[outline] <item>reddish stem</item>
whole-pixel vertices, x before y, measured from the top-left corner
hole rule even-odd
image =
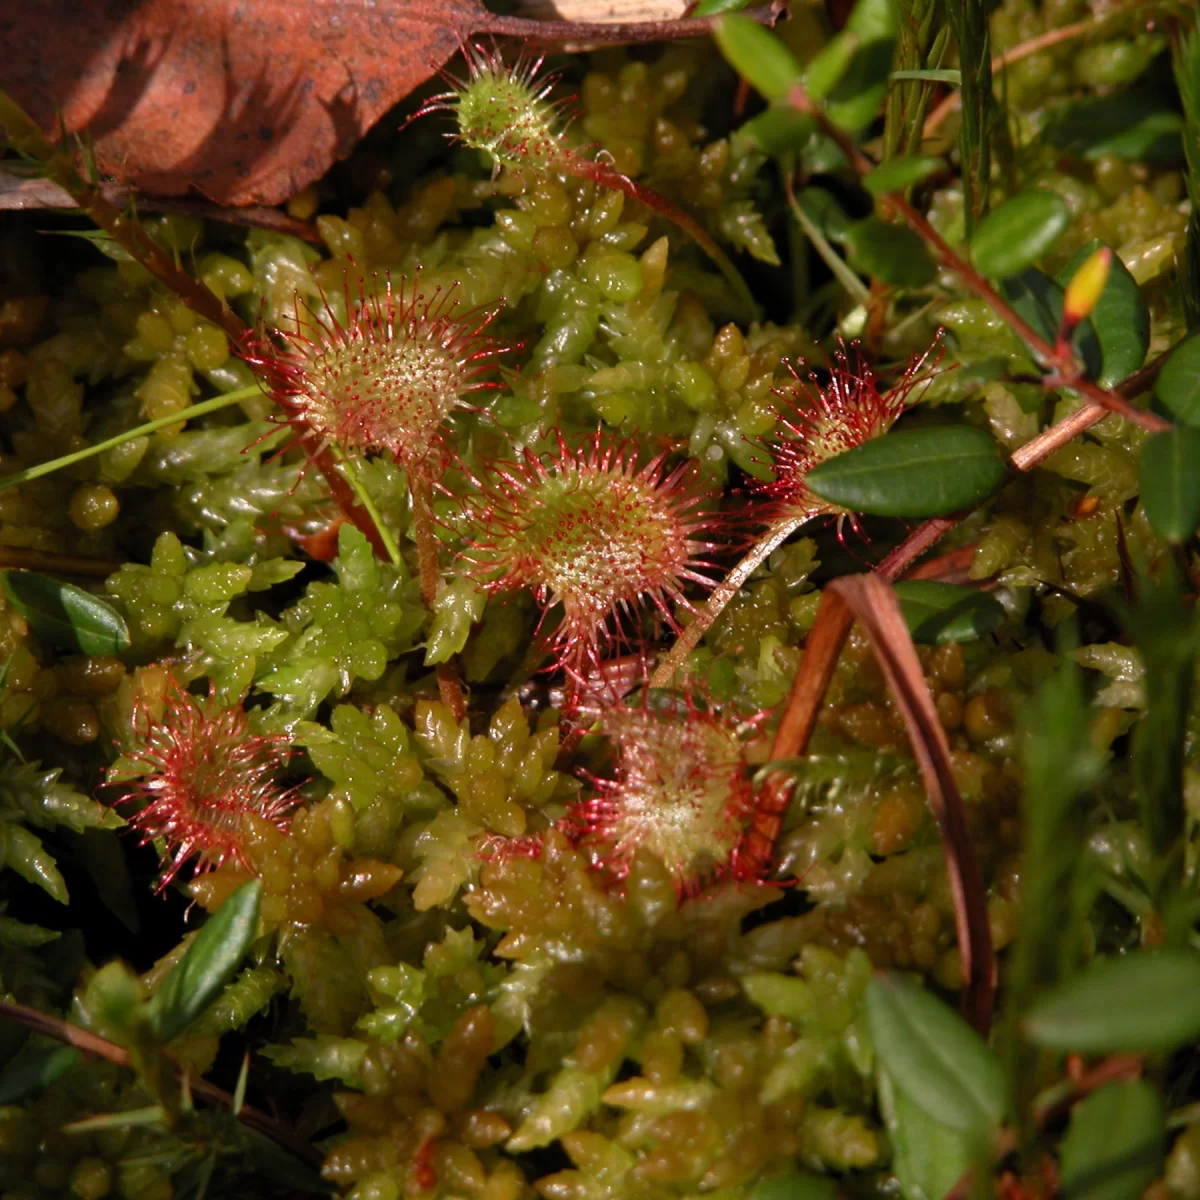
[[[805,641],[804,652],[771,751],[771,759],[797,758],[805,753],[825,694],[852,623],[849,611],[838,597],[825,593],[822,598],[817,617]],[[1027,472],[1077,436],[1106,417],[1108,412],[1096,404],[1086,404],[1015,451],[1009,460],[1016,471]],[[958,523],[959,516],[945,516],[925,521],[874,569],[892,583]],[[777,781],[766,784],[761,795],[752,825],[758,842],[767,837],[776,839],[790,800],[788,783]],[[1158,364],[1152,364],[1122,383],[1118,390],[1135,394],[1145,386],[1146,375],[1152,376]]]
[[[196,313],[224,331],[233,346],[246,346],[252,338],[252,331],[232,309],[201,281],[190,277],[134,219],[127,217],[107,199],[100,184],[91,182],[80,173],[69,153],[50,142],[31,118],[7,94],[0,90],[0,122],[14,147],[41,164],[48,178],[66,191],[96,225],[111,235],[130,255]],[[374,521],[359,504],[337,469],[329,448],[317,449],[317,439],[310,436],[302,439],[306,450],[323,474],[335,503],[367,538],[380,559],[388,558]]]
[[[746,282],[730,258],[694,218],[667,198],[616,170],[581,156],[570,154],[565,158],[564,167],[569,173],[615,191],[619,191],[665,217],[690,236],[723,274],[751,315],[756,317],[760,310]]]
[[[888,193],[881,198],[881,209],[898,212],[914,231],[935,251],[943,266],[956,272],[968,288],[984,301],[1024,341],[1047,374],[1041,381],[1045,390],[1072,389],[1093,403],[1115,412],[1150,432],[1164,432],[1172,426],[1157,415],[1134,408],[1121,394],[1100,387],[1084,377],[1084,366],[1068,345],[1065,354],[1035,332],[1029,325],[972,266],[961,257],[914,207],[900,193]],[[797,84],[789,92],[788,101],[795,109],[812,117],[829,137],[834,140],[860,177],[869,173],[876,166],[859,148],[846,132],[829,119],[820,105],[814,103],[802,86]]]
[[[183,1067],[168,1055],[163,1055],[173,1072],[186,1080],[193,1094],[232,1113],[244,1124],[269,1138],[303,1162],[319,1171],[323,1160],[321,1153],[289,1127],[269,1115],[243,1103],[239,1108],[235,1108],[233,1096],[203,1078],[191,1078]],[[84,1053],[122,1067],[131,1067],[131,1055],[124,1047],[65,1021],[24,1005],[0,999],[0,1021],[11,1022],[75,1048]]]

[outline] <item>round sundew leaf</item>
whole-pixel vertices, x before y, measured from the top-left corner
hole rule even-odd
[[[34,633],[60,649],[91,655],[118,655],[130,647],[130,635],[124,620],[111,605],[76,586],[28,571],[13,570],[5,573],[4,582],[6,596],[13,607],[27,619]]]
[[[919,287],[933,279],[936,268],[920,238],[909,229],[886,222],[876,216],[870,216],[851,225],[846,233],[846,244],[853,266],[866,274],[887,284]]]
[[[1170,431],[1153,435],[1146,440],[1141,451],[1139,470],[1142,504],[1151,527],[1159,537],[1174,544],[1181,544],[1190,538],[1200,523],[1200,429],[1188,426],[1180,426]]]
[[[1001,1124],[1005,1109],[1005,1078],[999,1060],[975,1030],[944,1003],[920,987],[913,987],[889,975],[876,975],[868,984],[866,999],[868,1025],[879,1061],[899,1090],[936,1121],[954,1129],[984,1132]]]
[[[930,644],[974,640],[995,629],[1004,621],[1006,614],[1002,605],[991,595],[973,588],[928,580],[905,580],[894,586],[908,628],[916,642]]]
[[[903,156],[889,160],[868,173],[863,180],[863,184],[872,195],[879,196],[892,192],[899,192],[928,177],[941,168],[942,160],[927,156]]]
[[[163,1043],[168,1043],[185,1031],[218,995],[232,977],[256,936],[262,893],[261,881],[253,880],[235,890],[201,929],[183,957],[169,972],[147,1005],[147,1017],[151,1028]]]
[[[1185,950],[1157,950],[1100,959],[1032,1004],[1022,1023],[1025,1034],[1032,1042],[1050,1049],[1088,1054],[1167,1051],[1200,1037],[1200,956]]]
[[[918,518],[943,515],[981,502],[1002,486],[1008,473],[1003,455],[989,433],[969,426],[945,426],[887,434],[828,460],[807,474],[806,484],[818,496],[847,510],[881,516]]]
[[[988,213],[979,223],[970,241],[971,258],[976,269],[985,276],[994,279],[1004,279],[1017,274],[1037,261],[1050,249],[1069,225],[1070,217],[1064,201],[1052,191],[1036,190],[1016,194]]]
[[[1110,263],[1108,277],[1102,293],[1088,320],[1100,344],[1101,368],[1095,379],[1103,387],[1112,387],[1142,366],[1150,342],[1150,320],[1148,307],[1136,281],[1119,257],[1114,253]],[[1080,249],[1058,273],[1055,280],[1065,288],[1080,267],[1103,243],[1096,239]]]
[[[1074,1106],[1060,1152],[1061,1183],[1066,1197],[1093,1200],[1137,1200],[1162,1170],[1164,1137],[1166,1133],[1164,1105],[1157,1089],[1143,1079],[1105,1084]]]
[[[713,27],[713,35],[721,52],[739,74],[769,100],[782,99],[802,75],[801,67],[783,42],[752,19],[733,13],[718,18]]]
[[[1155,386],[1155,397],[1180,421],[1191,426],[1200,426],[1200,333],[1195,333],[1175,346],[1159,373]]]

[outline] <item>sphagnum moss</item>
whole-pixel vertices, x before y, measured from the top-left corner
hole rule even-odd
[[[903,724],[863,637],[850,636],[804,758],[770,764],[771,728],[744,724],[785,701],[827,578],[867,563],[895,532],[867,519],[863,543],[820,529],[768,550],[688,658],[692,703],[638,685],[757,526],[746,518],[763,496],[794,518],[817,506],[803,479],[815,459],[904,424],[937,425],[957,411],[1012,451],[1076,401],[1047,402],[1015,337],[947,272],[920,290],[877,280],[861,310],[813,277],[765,163],[772,129],[735,120],[713,50],[699,42],[649,54],[608,51],[563,69],[579,111],[572,125],[539,73],[475,47],[454,107],[462,145],[426,160],[418,179],[347,184],[315,219],[320,247],[265,230],[233,234],[187,215],[147,219],[152,234],[245,317],[290,335],[269,348],[291,376],[201,420],[174,419],[195,400],[248,387],[263,360],[163,292],[136,261],[67,258],[42,281],[18,230],[4,238],[0,298],[0,473],[6,476],[157,419],[167,422],[62,472],[0,490],[0,555],[6,565],[88,566],[132,643],[68,648],[59,629],[0,602],[0,832],[5,850],[0,976],[6,999],[112,1031],[115,1010],[95,969],[117,952],[136,959],[140,992],[159,994],[192,943],[162,902],[130,904],[123,873],[147,896],[162,872],[136,834],[159,841],[171,887],[211,914],[247,880],[261,883],[261,912],[246,962],[170,1051],[233,1088],[225,1063],[251,1050],[248,1097],[314,1138],[327,1183],[355,1200],[681,1200],[748,1200],[819,1173],[854,1195],[939,1195],[882,1104],[864,997],[874,968],[910,972],[947,995],[961,987],[954,895]],[[1146,665],[1105,605],[1145,561],[1160,575],[1172,558],[1139,505],[1141,430],[1110,416],[972,514],[945,575],[994,585],[1008,619],[986,637],[919,647],[919,658],[984,868],[992,943],[1004,953],[1023,926],[1022,707],[1058,664],[1054,628],[1078,630],[1077,661],[1098,676],[1087,737],[1118,760],[1147,703]],[[1104,28],[1013,61],[1005,82],[1011,138],[992,184],[1056,191],[1074,219],[1040,266],[1051,276],[1095,237],[1114,248],[1147,301],[1152,353],[1177,343],[1187,325],[1176,270],[1190,210],[1178,165],[1115,142],[1081,150],[1055,132],[1061,104],[1118,97],[1163,47],[1156,29],[1109,37]],[[156,1121],[153,1074],[82,1060],[0,1108],[0,1196],[20,1200],[288,1194],[232,1119],[206,1109]],[[1119,769],[1080,802],[1077,825],[1109,893],[1075,940],[1111,950],[1163,938],[1133,786]],[[381,564],[274,422],[309,426],[343,453],[399,550]],[[776,322],[754,323],[645,190],[687,210],[697,230],[760,264],[754,285]],[[851,232],[840,204],[870,204],[818,137],[795,151],[830,243]],[[792,775],[792,796],[772,858],[738,870],[739,841],[767,765]],[[1008,0],[993,15],[993,51],[1007,50],[1084,11]],[[949,240],[965,236],[961,185],[951,165],[912,194]],[[942,325],[949,371],[887,391],[869,372],[919,357]],[[418,557],[409,493],[413,475],[437,481],[433,580]],[[1186,1197],[1195,1127],[1172,1150],[1159,1194]],[[430,667],[459,661],[469,702],[461,716],[438,697]],[[222,813],[207,842],[180,814],[202,784]],[[829,354],[834,329],[863,343],[863,366]],[[595,728],[569,731],[548,699],[566,697]],[[143,943],[122,940],[118,923],[141,917]],[[150,1065],[144,1027],[129,1044]]]

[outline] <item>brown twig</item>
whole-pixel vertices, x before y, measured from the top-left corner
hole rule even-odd
[[[950,748],[898,600],[890,584],[874,573],[839,578],[826,585],[825,594],[834,592],[868,635],[878,664],[901,713],[925,784],[930,806],[939,825],[954,908],[964,988],[963,1011],[970,1024],[985,1038],[990,1027],[996,978],[996,965],[989,924],[985,887],[951,763]]]
[[[12,1022],[75,1048],[88,1055],[105,1060],[121,1067],[130,1067],[130,1056],[127,1050],[115,1043],[46,1013],[21,1004],[0,1000],[0,1019]],[[235,1114],[242,1123],[268,1138],[309,1166],[319,1171],[323,1160],[322,1155],[313,1145],[301,1138],[287,1125],[266,1113],[244,1104]],[[230,1094],[206,1080],[188,1075],[188,1084],[193,1095],[234,1113],[234,1099]],[[178,1078],[184,1078],[185,1068],[169,1055],[163,1056]]]
[[[822,704],[854,617],[842,599],[827,587],[804,645],[804,651],[771,750],[772,760],[798,758],[806,752]],[[1009,460],[1016,471],[1027,472],[1109,414],[1096,404],[1086,404],[1015,451]],[[757,803],[748,839],[758,862],[769,863],[790,802],[790,782],[776,778],[765,785]],[[875,573],[889,582],[896,581],[958,522],[959,516],[945,516],[925,521],[875,568]],[[1160,359],[1126,379],[1116,390],[1129,394],[1139,394],[1161,366]]]
[[[0,546],[0,569],[19,569],[89,578],[103,579],[119,570],[122,564],[119,560],[103,559],[41,551],[20,547]]]
[[[99,189],[105,200],[115,207],[124,209],[134,201],[139,209],[150,212],[183,214],[223,223],[253,228],[261,228],[294,236],[310,242],[321,242],[320,234],[312,222],[301,221],[276,208],[257,206],[234,208],[203,200],[156,196],[138,193],[123,184],[101,182]],[[22,178],[0,167],[0,211],[76,210],[80,206],[71,194],[52,180],[40,178]]]

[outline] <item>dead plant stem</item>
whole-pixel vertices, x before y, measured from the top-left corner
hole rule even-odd
[[[21,1004],[0,1000],[0,1021],[9,1021],[121,1067],[131,1067],[131,1057],[126,1049],[115,1043],[51,1015]],[[245,1104],[235,1110],[233,1096],[203,1078],[196,1078],[188,1074],[187,1078],[191,1093],[216,1106],[227,1109],[248,1127],[265,1136],[314,1169],[320,1170],[323,1158],[317,1149],[299,1136],[289,1127],[268,1114]],[[163,1056],[178,1077],[185,1077],[185,1068],[168,1055]]]

